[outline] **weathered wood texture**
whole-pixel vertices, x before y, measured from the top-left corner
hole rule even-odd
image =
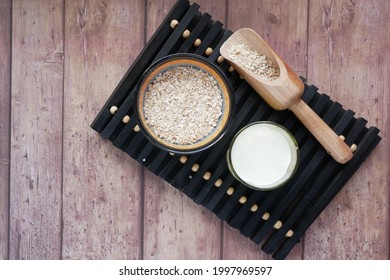
[[[144,1],[115,0],[111,1],[66,1],[65,14],[65,41],[64,114],[64,174],[63,245],[62,258],[69,259],[141,259],[141,168],[136,162],[103,139],[89,127],[97,113],[143,46],[144,34]]]
[[[9,179],[10,135],[9,123],[10,123],[10,89],[11,71],[10,72],[11,63],[11,1],[0,1],[0,144],[0,224],[0,259],[7,259],[8,255],[9,211]]]
[[[228,16],[227,22],[228,28],[234,31],[241,28],[249,27],[255,30],[276,52],[283,59],[288,63],[295,72],[306,72],[307,42],[307,30],[308,0],[297,0],[293,1],[285,0],[280,1],[274,0],[269,1],[267,0],[251,0],[249,1],[241,0],[239,1],[229,1]]]
[[[56,259],[61,257],[61,232],[62,188],[62,145],[63,71],[64,64],[63,49],[63,1],[38,1],[21,1],[13,1],[12,14],[12,105],[11,120],[11,137],[10,230],[10,259]]]
[[[149,172],[94,131],[89,126],[146,42],[152,35],[176,0],[153,1],[127,0],[12,1],[8,0],[0,3],[1,102],[0,123],[0,258],[27,259],[270,259],[253,242],[219,220],[216,216]],[[207,12],[233,31],[242,27],[250,27],[256,30],[298,74],[307,77],[309,84],[314,84],[334,99],[380,128],[383,140],[354,177],[318,219],[288,257],[292,259],[389,259],[389,149],[389,96],[390,84],[389,62],[389,2],[384,0],[366,1],[287,1],[201,0],[201,12]]]
[[[389,154],[389,73],[390,55],[389,51],[390,5],[389,1],[371,1],[311,1],[309,15],[308,82],[319,86],[320,90],[328,93],[347,108],[356,112],[356,116],[367,118],[369,124],[381,128],[382,141],[355,175],[317,220],[306,234],[304,259],[389,259],[389,187],[390,183]]]

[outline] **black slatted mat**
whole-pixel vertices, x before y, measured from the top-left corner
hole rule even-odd
[[[344,135],[347,145],[357,144],[357,148],[351,161],[344,165],[340,165],[333,160],[290,111],[276,111],[269,107],[249,85],[225,62],[220,60],[219,47],[233,32],[224,29],[219,21],[214,22],[209,14],[199,12],[199,5],[195,4],[190,5],[187,0],[178,0],[163,22],[125,75],[95,119],[91,127],[104,137],[110,139],[114,145],[128,154],[150,170],[183,192],[197,203],[202,205],[258,244],[262,244],[262,250],[278,259],[284,259],[318,216],[352,176],[380,141],[379,130],[375,127],[366,127],[367,120],[354,117],[354,112],[342,108],[341,104],[333,101],[327,95],[318,93],[316,87],[305,85],[303,100],[332,127],[338,135]],[[214,146],[209,150],[188,156],[173,155],[159,149],[147,140],[137,127],[132,106],[134,98],[134,88],[143,71],[155,60],[169,54],[179,52],[187,52],[200,54],[212,61],[226,73],[235,91],[236,113],[231,130]],[[225,155],[233,135],[246,124],[259,120],[270,120],[285,126],[295,136],[300,148],[300,161],[298,170],[292,180],[285,186],[276,190],[267,192],[255,191],[244,186],[234,179],[227,167]],[[176,20],[180,23],[174,28],[170,27],[171,20]],[[186,29],[192,33],[186,38],[181,35]],[[113,105],[118,109],[113,111]]]

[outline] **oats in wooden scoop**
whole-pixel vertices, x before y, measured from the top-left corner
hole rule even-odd
[[[252,72],[265,78],[269,80],[273,80],[279,77],[279,70],[272,61],[268,59],[265,55],[258,52],[252,50],[247,46],[243,44],[235,45],[231,46],[228,50],[230,57],[232,61],[240,65],[247,70]]]

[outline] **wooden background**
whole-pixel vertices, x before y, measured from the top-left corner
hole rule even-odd
[[[255,244],[149,172],[88,127],[123,75],[172,6],[176,0],[145,1],[137,0],[0,0],[0,259],[270,259]],[[202,11],[208,12],[232,31],[242,27],[254,28],[301,75],[331,97],[381,129],[382,141],[355,175],[317,220],[290,254],[290,259],[389,259],[390,144],[389,140],[390,44],[390,0],[363,1],[253,0],[198,0]]]

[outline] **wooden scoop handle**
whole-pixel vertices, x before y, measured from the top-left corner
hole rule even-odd
[[[343,164],[349,161],[353,157],[353,153],[346,143],[320,118],[301,98],[300,100],[291,106],[289,108],[305,126],[320,143],[331,156],[338,162]]]

